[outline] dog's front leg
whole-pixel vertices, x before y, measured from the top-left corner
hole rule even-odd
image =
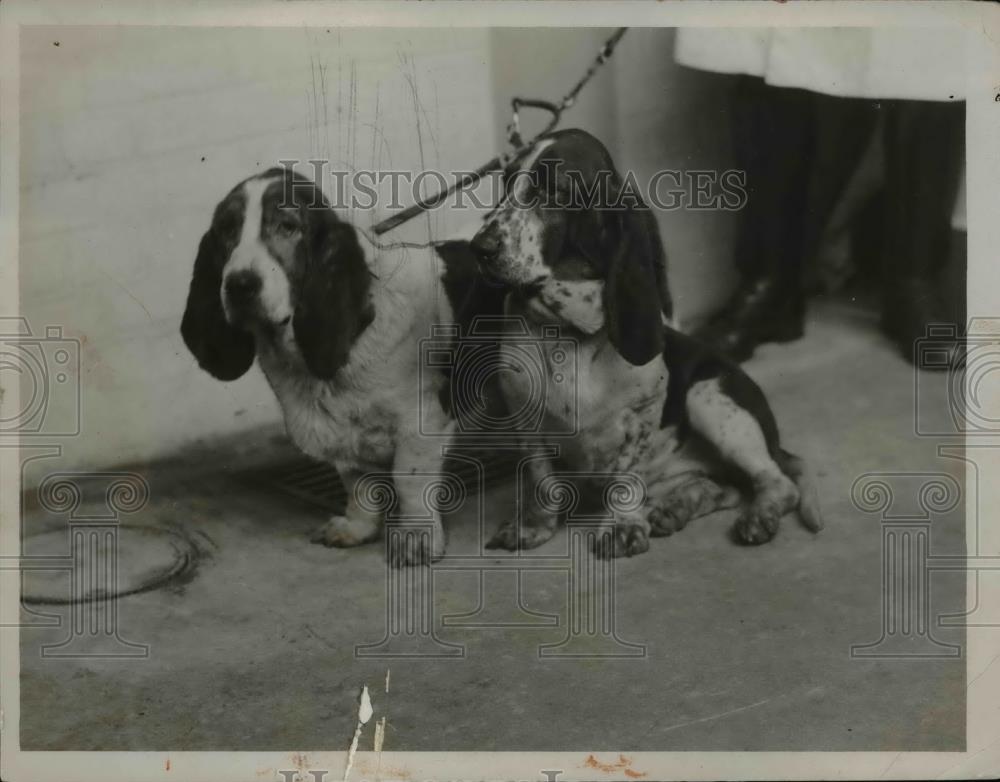
[[[552,538],[558,526],[559,516],[556,508],[560,504],[554,496],[546,500],[546,493],[555,490],[556,486],[547,480],[553,473],[551,447],[539,443],[525,447],[518,469],[517,492],[517,512],[514,520],[504,523],[487,543],[485,548],[492,549],[501,548],[513,551],[535,548]]]
[[[394,567],[429,564],[443,556],[446,549],[445,533],[439,510],[434,503],[436,492],[432,484],[442,481],[443,457],[440,443],[434,438],[425,438],[415,435],[401,439],[397,447],[393,468],[394,482],[398,498],[396,523],[389,522],[394,528],[388,531],[389,539],[387,553],[389,564]]]
[[[343,515],[334,515],[311,535],[312,542],[322,544],[328,547],[352,547],[376,540],[380,537],[382,531],[383,513],[362,507],[358,502],[356,494],[357,483],[360,476],[356,473],[341,470],[340,474],[347,493],[347,505]]]

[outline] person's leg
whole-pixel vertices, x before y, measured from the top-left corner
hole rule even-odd
[[[733,94],[733,118],[737,164],[747,172],[748,202],[742,214],[736,250],[736,265],[742,279],[736,293],[723,310],[696,335],[739,361],[749,357],[759,342],[792,340],[801,336],[805,306],[802,285],[803,266],[816,252],[825,224],[873,132],[876,116],[872,102],[838,98],[798,90],[769,87],[759,80],[747,79]]]
[[[886,230],[882,325],[887,334],[897,343],[904,357],[912,361],[915,340],[926,335],[927,325],[950,323],[940,294],[943,268],[949,256],[951,222],[964,154],[964,130],[965,104],[924,101],[892,101],[887,106],[885,134],[886,182]]]
[[[740,214],[734,260],[740,281],[732,298],[696,335],[737,360],[747,359],[759,342],[777,338],[790,339],[801,335],[801,297],[797,295],[797,271],[789,256],[789,248],[800,244],[808,161],[811,142],[811,117],[809,96],[805,91],[772,87],[755,77],[741,77],[733,89],[730,102],[736,167],[746,173],[747,202]]]
[[[816,138],[806,199],[805,221],[802,244],[802,266],[816,262],[828,226],[850,183],[875,135],[880,111],[878,101],[857,98],[839,98],[816,94],[815,98]]]
[[[776,247],[783,246],[789,221],[774,218],[784,210],[801,211],[807,172],[806,159],[811,139],[810,102],[807,93],[800,90],[778,88],[767,85],[760,77],[740,77],[730,97],[734,152],[737,169],[745,172],[747,201],[742,211],[735,251],[735,264],[742,279],[755,279],[773,274],[776,263],[773,254]]]

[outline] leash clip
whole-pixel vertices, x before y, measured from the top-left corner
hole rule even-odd
[[[547,112],[551,115],[548,122],[535,138],[548,133],[558,124],[563,110],[569,106],[565,101],[559,105],[544,100],[515,97],[511,101],[512,111],[511,121],[507,127],[507,135],[508,141],[517,151],[524,147],[525,143],[521,135],[519,111],[523,107],[539,109]]]

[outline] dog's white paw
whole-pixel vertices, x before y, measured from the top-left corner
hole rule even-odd
[[[637,514],[631,514],[618,519],[615,524],[606,526],[593,541],[593,552],[597,558],[604,559],[631,557],[644,553],[650,549],[650,525],[644,518]]]
[[[312,542],[321,544],[328,547],[352,547],[376,540],[379,536],[381,531],[381,525],[371,520],[354,520],[341,516],[333,516],[329,521],[314,531],[310,538]]]

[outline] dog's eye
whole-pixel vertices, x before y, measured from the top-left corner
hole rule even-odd
[[[275,229],[278,234],[284,236],[290,236],[296,233],[300,228],[300,224],[298,218],[294,215],[290,213],[283,213],[278,216]]]

